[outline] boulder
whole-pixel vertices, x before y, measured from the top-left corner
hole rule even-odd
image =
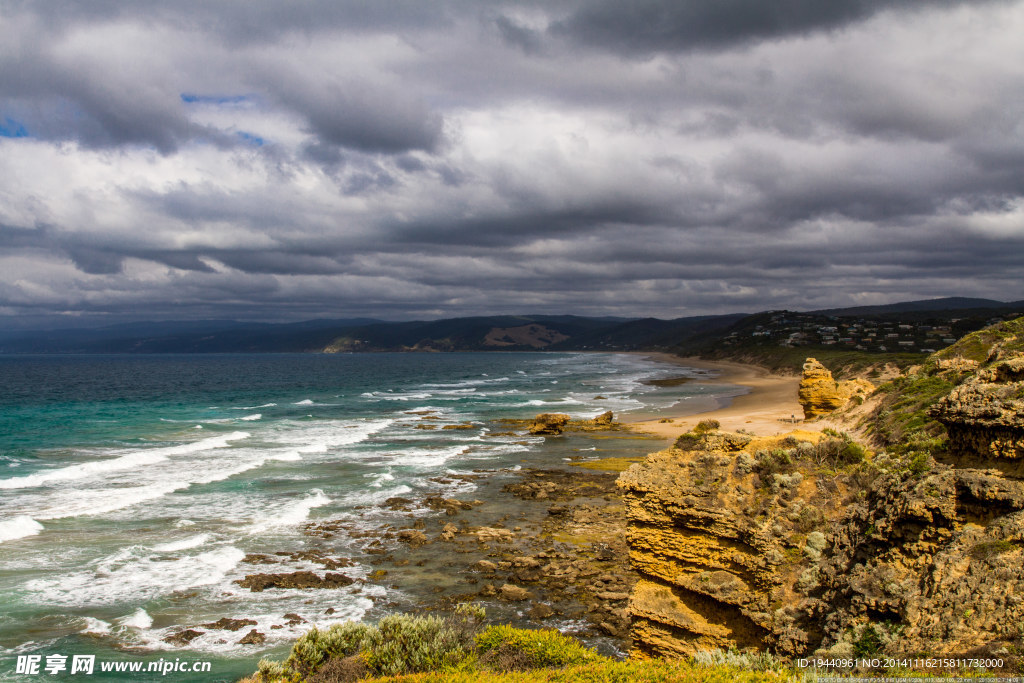
[[[339,573],[327,572],[323,578],[310,571],[295,571],[297,572],[275,574],[269,573],[246,575],[244,579],[235,580],[234,582],[244,588],[248,588],[253,592],[260,592],[269,588],[296,589],[307,589],[311,588],[324,589],[340,588],[351,584],[355,581],[347,576]]]
[[[181,646],[186,645],[196,638],[197,638],[205,633],[192,629],[184,629],[184,630],[176,632],[164,638],[163,641],[173,645],[177,645]]]
[[[266,636],[263,634],[253,629],[245,636],[239,640],[237,644],[247,644],[260,645],[266,642]]]
[[[534,423],[529,428],[529,433],[535,435],[560,435],[570,420],[569,415],[558,413],[543,413],[537,415],[534,419]]]
[[[807,358],[803,366],[803,376],[799,387],[798,398],[804,409],[805,419],[810,419],[831,413],[845,406],[852,397],[868,395],[874,391],[874,387],[870,382],[860,379],[845,381],[838,381],[833,378],[832,373],[814,358]]]
[[[422,531],[415,529],[403,529],[398,532],[398,540],[409,545],[410,547],[415,548],[425,545],[430,542]]]
[[[517,602],[529,600],[534,597],[531,592],[524,588],[510,584],[503,584],[499,590],[499,595],[502,600]]]
[[[257,625],[257,621],[250,619],[231,619],[226,617],[214,622],[203,624],[201,626],[211,629],[237,631],[246,626],[252,626]]]

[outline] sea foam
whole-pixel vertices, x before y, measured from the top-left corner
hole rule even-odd
[[[224,448],[231,442],[250,437],[250,432],[237,431],[229,434],[207,438],[175,446],[137,450],[116,458],[90,462],[43,472],[27,476],[0,480],[0,489],[15,489],[42,486],[57,481],[77,480],[121,470],[131,469],[160,462],[170,457],[187,455],[213,449]]]
[[[34,535],[38,534],[44,529],[43,525],[30,517],[25,515],[19,515],[10,520],[0,521],[0,543],[7,541]]]

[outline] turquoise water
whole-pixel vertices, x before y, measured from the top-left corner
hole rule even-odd
[[[16,676],[17,655],[83,654],[102,660],[141,661],[166,660],[211,661],[211,674],[168,674],[181,680],[232,680],[251,670],[262,652],[279,650],[309,627],[362,617],[393,588],[371,584],[330,591],[270,590],[255,594],[231,582],[258,569],[241,561],[246,553],[304,547],[303,524],[323,518],[377,527],[396,514],[378,506],[389,497],[472,496],[473,482],[455,480],[443,486],[427,478],[564,460],[556,441],[521,435],[488,437],[503,428],[492,420],[556,411],[589,418],[610,409],[623,418],[701,406],[737,391],[699,379],[673,388],[650,387],[645,380],[684,375],[689,371],[626,354],[457,354],[117,356],[0,357],[0,680],[79,679],[83,674]],[[163,642],[181,628],[227,615],[256,619],[259,625],[236,632],[210,630],[184,647]],[[357,561],[344,573],[360,579],[370,572],[360,541],[338,537],[331,552]],[[414,429],[432,416],[431,424],[473,423],[471,430]],[[265,646],[236,644],[250,628],[268,635]],[[322,570],[321,566],[299,561],[274,565],[273,571]],[[309,623],[270,630],[290,611],[305,616]],[[132,679],[97,672],[94,678]]]

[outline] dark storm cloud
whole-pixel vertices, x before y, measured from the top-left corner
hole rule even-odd
[[[601,49],[644,54],[662,50],[722,49],[747,43],[818,31],[839,29],[851,23],[864,20],[882,11],[954,6],[986,0],[777,0],[767,2],[760,0],[641,0],[625,3],[614,0],[599,0],[583,5],[568,17],[553,24],[552,32]]]
[[[0,2],[0,315],[62,310],[121,316],[289,318],[365,315],[400,318],[522,312],[673,316],[782,307],[815,308],[952,294],[1018,299],[1024,247],[1024,143],[1020,31],[1024,26],[1024,2],[929,0],[826,2],[606,2],[373,3],[153,2]]]
[[[260,43],[290,32],[313,33],[341,28],[350,31],[383,31],[416,28],[447,23],[450,3],[439,0],[428,4],[417,0],[393,0],[383,3],[354,0],[306,0],[300,3],[284,3],[259,0],[180,0],[170,3],[160,0],[92,0],[86,3],[75,0],[9,0],[3,4],[15,12],[30,12],[51,27],[60,30],[85,23],[120,21],[165,23],[188,30],[197,29],[217,34],[238,43]]]
[[[442,118],[421,101],[398,91],[388,91],[368,82],[355,79],[345,84],[313,83],[301,86],[287,80],[271,84],[274,96],[285,106],[302,115],[308,123],[310,133],[314,135],[319,145],[369,152],[400,153],[412,150],[434,150],[441,138]]]

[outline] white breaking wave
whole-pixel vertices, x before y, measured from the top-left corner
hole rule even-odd
[[[314,401],[310,399],[306,399],[293,403],[293,405],[313,405]]]
[[[153,550],[161,552],[174,552],[194,548],[204,544],[211,538],[210,534],[204,533],[178,541],[161,544],[154,546]]]
[[[400,485],[396,487],[387,489],[376,489],[376,490],[350,494],[344,497],[343,501],[347,506],[362,505],[374,505],[382,502],[389,498],[406,494],[411,492],[412,488],[406,485]]]
[[[361,442],[377,431],[391,424],[392,420],[377,420],[358,424],[331,423],[311,429],[301,423],[292,423],[273,435],[285,441],[275,448],[233,448],[213,459],[197,448],[192,458],[178,458],[116,475],[108,473],[102,485],[63,488],[57,498],[48,490],[23,494],[17,499],[0,502],[0,512],[7,508],[9,514],[26,516],[36,520],[43,520],[106,514],[159,498],[195,485],[216,482],[262,466],[271,461],[300,461],[304,454],[328,453],[331,449]],[[287,442],[305,442],[301,447],[288,447]],[[248,434],[242,431],[218,439]],[[213,441],[204,439],[207,444]]]
[[[137,450],[117,458],[90,462],[43,472],[23,477],[0,480],[0,489],[15,489],[41,486],[56,481],[77,480],[121,470],[131,469],[160,462],[172,457],[192,454],[208,450],[227,447],[230,442],[250,437],[250,432],[237,431],[226,435],[211,437],[175,446]]]
[[[262,414],[257,413],[238,418],[242,421],[254,421],[262,419]]]
[[[381,488],[385,482],[394,481],[395,479],[394,475],[389,470],[381,473],[368,473],[363,475],[365,478],[374,480],[370,484],[371,487],[377,488]]]
[[[244,552],[232,546],[226,546],[200,554],[169,561],[159,556],[150,557],[148,549],[136,545],[121,550],[89,569],[65,574],[55,579],[36,579],[23,584],[25,589],[34,594],[34,602],[45,604],[76,605],[100,605],[152,599],[175,592],[219,583],[244,557]],[[148,614],[141,609],[117,622],[123,626],[148,629],[152,622]]]
[[[276,508],[261,515],[265,519],[250,526],[248,530],[249,533],[262,533],[285,527],[298,525],[307,519],[312,509],[326,505],[333,501],[320,489],[312,489],[309,496],[299,501]]]
[[[146,629],[152,627],[153,619],[143,608],[138,608],[134,613],[118,620],[117,620],[120,625],[131,628],[142,629]]]
[[[30,517],[25,515],[20,515],[9,520],[0,521],[0,543],[7,541],[34,535],[38,534],[44,529],[43,525]]]
[[[105,635],[110,633],[112,626],[110,623],[96,618],[88,617],[83,617],[84,625],[80,632],[84,634]]]

